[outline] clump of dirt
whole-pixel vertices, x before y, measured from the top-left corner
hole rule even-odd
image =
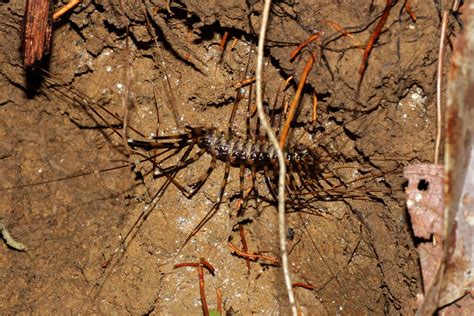
[[[201,310],[197,270],[172,268],[175,263],[197,262],[202,257],[215,266],[216,274],[205,276],[208,305],[216,310],[216,289],[222,289],[224,310],[241,314],[285,312],[288,307],[281,269],[264,262],[251,262],[248,270],[246,260],[232,254],[228,241],[242,249],[240,227],[244,228],[249,253],[260,252],[278,258],[276,207],[259,199],[249,201],[243,216],[238,216],[239,169],[232,167],[220,210],[176,256],[185,239],[215,203],[224,173],[224,164],[219,162],[203,187],[192,199],[186,199],[174,185],[169,187],[123,248],[120,243],[166,179],[152,180],[147,168],[138,163],[133,171],[122,140],[107,125],[80,107],[87,102],[94,107],[103,106],[123,117],[125,103],[128,109],[128,124],[146,136],[183,133],[183,126],[211,126],[225,131],[236,99],[235,83],[253,76],[254,52],[262,7],[261,2],[223,1],[149,1],[120,6],[111,1],[86,1],[54,26],[53,46],[48,67],[49,75],[42,74],[46,84],[36,91],[27,91],[25,71],[22,67],[18,29],[24,8],[15,2],[1,4],[0,103],[0,169],[3,176],[0,215],[14,236],[29,247],[25,254],[3,247],[0,261],[4,312],[65,312],[195,313]],[[336,179],[345,183],[342,198],[314,199],[308,212],[290,208],[288,214],[290,258],[293,281],[314,289],[294,288],[299,308],[306,313],[407,313],[413,310],[415,294],[421,290],[419,267],[405,208],[401,168],[409,162],[430,160],[434,136],[434,81],[436,70],[439,16],[435,4],[409,1],[418,18],[416,24],[404,10],[402,2],[396,4],[372,53],[359,96],[356,91],[363,49],[385,6],[385,1],[366,2],[278,2],[273,5],[266,48],[265,103],[283,105],[293,97],[311,48],[318,58],[308,77],[297,121],[293,125],[290,143],[301,142],[314,147],[314,139],[331,156],[328,186]],[[211,159],[207,155],[177,174],[176,181],[191,187],[209,167]],[[248,86],[241,89],[242,100],[231,128],[244,137],[247,107],[252,108],[252,91]],[[315,32],[321,32],[321,40],[311,43],[294,61],[289,58],[291,51]],[[311,124],[314,95],[318,100],[318,124]],[[269,191],[261,179],[256,183],[263,196]],[[229,37],[223,52],[219,43],[226,32]],[[283,83],[292,75],[294,78],[282,93]],[[253,181],[247,171],[245,183]],[[118,130],[121,122],[112,121]],[[81,96],[73,100],[71,92]]]

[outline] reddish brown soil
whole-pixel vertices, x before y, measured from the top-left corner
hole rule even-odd
[[[287,301],[280,268],[252,262],[248,273],[245,260],[231,254],[228,239],[241,248],[236,224],[246,218],[245,230],[250,252],[266,251],[269,256],[278,256],[276,209],[267,203],[251,201],[243,217],[237,217],[235,195],[239,189],[238,170],[233,169],[220,210],[175,258],[177,249],[215,202],[224,171],[222,162],[199,193],[191,199],[184,198],[175,187],[170,187],[124,249],[117,250],[122,239],[163,181],[136,180],[129,168],[100,172],[127,162],[122,140],[111,136],[111,130],[87,116],[81,107],[48,85],[27,93],[25,72],[21,65],[19,25],[23,14],[23,2],[3,2],[0,6],[0,175],[0,214],[13,236],[29,247],[25,253],[0,245],[1,313],[148,313],[200,313],[198,272],[188,268],[172,269],[175,263],[194,262],[203,257],[216,267],[216,276],[205,275],[209,307],[216,309],[216,289],[222,289],[224,309],[242,314],[287,312]],[[292,62],[288,57],[292,50],[315,31],[324,31],[324,39],[312,45],[318,57],[308,81],[294,133],[301,132],[308,124],[312,106],[311,91],[319,96],[318,125],[325,126],[327,148],[343,157],[334,171],[349,184],[356,178],[360,184],[337,202],[314,201],[320,215],[294,212],[286,217],[295,237],[288,241],[293,281],[311,283],[317,290],[295,289],[298,305],[305,314],[406,314],[413,311],[415,295],[421,289],[419,267],[405,208],[401,168],[410,162],[431,160],[434,134],[434,83],[436,70],[439,17],[435,2],[410,1],[418,18],[415,24],[403,9],[403,1],[395,5],[370,58],[359,97],[355,92],[363,50],[357,45],[366,43],[386,3],[382,0],[370,1],[319,1],[279,2],[273,6],[267,42],[265,94],[272,101],[283,81],[293,74],[298,82],[309,54],[305,53]],[[169,75],[176,105],[186,124],[212,126],[226,130],[236,92],[232,84],[240,80],[248,61],[248,52],[255,47],[262,6],[260,2],[224,1],[172,1],[168,12],[165,1],[150,0],[120,7],[108,1],[87,2],[55,25],[52,51],[48,69],[57,88],[78,91],[118,113],[123,113],[122,101],[130,93],[130,124],[148,136],[157,130],[155,103],[160,112],[160,133],[168,134],[176,132],[165,74]],[[180,182],[191,186],[210,164],[207,156],[177,175]],[[231,34],[224,56],[220,61],[219,41],[226,30]],[[341,35],[324,20],[332,20],[352,32],[353,38]],[[246,102],[242,102],[234,129],[244,126]],[[158,36],[156,46],[147,30],[144,9],[149,11],[149,23]],[[330,132],[336,125],[345,132],[333,138]],[[376,179],[363,177],[364,172],[384,174]],[[296,82],[285,91],[290,99],[296,87]],[[127,49],[126,24],[130,31]]]

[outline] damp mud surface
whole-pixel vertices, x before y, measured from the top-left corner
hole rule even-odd
[[[153,165],[137,154],[138,149],[124,146],[125,139],[116,135],[112,129],[123,131],[121,119],[102,121],[87,108],[102,106],[122,118],[127,107],[127,137],[139,138],[130,128],[135,128],[145,137],[185,133],[185,125],[213,127],[227,132],[234,103],[239,105],[231,129],[245,138],[247,116],[250,122],[250,134],[257,135],[253,112],[255,87],[235,88],[235,84],[254,75],[256,43],[263,3],[252,1],[128,1],[120,6],[113,1],[85,1],[54,25],[52,52],[41,76],[27,79],[21,60],[19,31],[25,5],[20,0],[0,3],[0,175],[0,216],[14,238],[29,247],[25,253],[0,244],[1,313],[17,313],[192,314],[201,313],[198,272],[192,268],[173,268],[175,264],[197,262],[203,258],[215,267],[215,275],[205,272],[205,290],[209,309],[217,310],[217,289],[221,290],[223,311],[242,315],[288,313],[288,306],[281,268],[263,260],[248,263],[229,248],[228,242],[243,250],[240,231],[244,232],[249,253],[260,253],[273,258],[279,258],[277,212],[261,171],[255,181],[259,196],[252,195],[239,215],[239,168],[231,168],[219,212],[178,252],[187,237],[215,204],[224,175],[225,163],[218,161],[208,180],[192,198],[186,198],[175,185],[169,185],[160,197],[153,198],[167,178],[152,179]],[[265,104],[282,108],[292,100],[311,51],[317,58],[308,76],[288,144],[300,143],[326,155],[325,169],[317,185],[332,193],[337,182],[337,198],[315,191],[303,208],[290,201],[287,215],[289,258],[293,282],[307,285],[294,288],[298,307],[304,314],[410,314],[415,308],[415,295],[422,290],[418,260],[405,206],[402,169],[406,164],[432,160],[435,130],[434,108],[439,19],[436,2],[410,1],[416,23],[404,9],[402,0],[395,3],[381,35],[373,49],[359,93],[357,87],[364,48],[385,7],[385,0],[369,1],[284,1],[273,4],[265,52]],[[207,154],[177,173],[175,180],[190,189],[213,163]],[[311,43],[292,61],[290,53],[316,31],[321,37]],[[150,204],[155,206],[142,223],[133,225]],[[249,169],[244,174],[246,190],[253,181]],[[168,166],[177,166],[181,153],[167,160]],[[314,98],[318,99],[317,120],[313,119]],[[122,238],[135,226],[124,245]],[[226,46],[220,45],[227,32]]]

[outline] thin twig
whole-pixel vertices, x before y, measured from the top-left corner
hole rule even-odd
[[[278,196],[278,213],[280,248],[284,276],[287,293],[292,313],[295,316],[297,315],[297,311],[288,264],[288,258],[286,246],[285,210],[285,185],[286,169],[285,162],[282,150],[279,145],[278,141],[267,120],[264,113],[262,97],[262,73],[264,53],[264,48],[265,36],[268,23],[270,8],[271,4],[271,0],[265,0],[262,16],[261,28],[259,36],[257,51],[256,80],[256,91],[258,115],[263,129],[266,133],[274,147],[278,159],[279,169]]]
[[[244,227],[241,225],[239,225],[239,231],[241,239],[242,247],[243,252],[247,253],[248,251],[248,247],[245,236]],[[246,264],[248,273],[250,276],[250,260],[247,256],[246,260]]]
[[[304,41],[296,48],[293,51],[290,55],[290,60],[292,60],[300,53],[303,48],[309,45],[309,43],[319,38],[321,38],[321,32],[317,32],[309,37]]]
[[[217,310],[219,315],[223,315],[222,300],[222,292],[221,288],[217,288],[216,292],[217,298]]]
[[[53,20],[55,21],[57,20],[63,15],[67,12],[72,9],[82,1],[80,0],[70,0],[67,4],[56,11],[53,15]]]
[[[407,0],[405,4],[405,7],[404,7],[406,11],[410,16],[413,22],[415,23],[417,19],[416,15],[415,14],[411,8],[410,1]]]
[[[265,260],[270,262],[274,265],[280,266],[280,262],[278,259],[268,256],[264,255],[247,253],[247,252],[241,250],[229,241],[227,245],[237,254],[237,255],[249,260],[255,261],[260,260]]]
[[[199,282],[200,294],[202,306],[203,315],[205,316],[209,316],[209,310],[205,294],[204,275],[204,269],[202,265],[199,265],[198,268],[199,278]]]
[[[173,268],[174,269],[185,267],[194,267],[198,269],[199,279],[200,298],[201,297],[203,315],[208,316],[210,314],[205,294],[204,273],[204,268],[206,268],[213,276],[215,271],[214,267],[208,262],[201,257],[200,262],[195,262],[175,264]],[[219,293],[218,291],[218,297]],[[219,296],[218,300],[219,301]]]
[[[305,67],[294,97],[291,103],[285,123],[280,138],[280,145],[282,149],[284,149],[288,138],[288,134],[290,129],[290,126],[294,118],[297,109],[301,99],[302,92],[306,82],[307,77],[310,71],[315,60],[314,54],[311,52],[310,58],[307,63]]]
[[[438,164],[439,160],[439,154],[441,141],[442,127],[441,107],[442,99],[442,81],[443,61],[446,36],[446,32],[448,20],[449,11],[445,10],[443,14],[442,23],[440,43],[439,50],[438,62],[437,75],[437,100],[436,104],[437,126],[437,130],[435,146],[434,160],[434,164]]]
[[[330,27],[341,33],[342,33],[343,36],[348,37],[352,40],[355,45],[356,46],[361,49],[364,50],[363,45],[349,32],[346,29],[336,22],[331,20],[322,20],[319,22],[328,24]]]
[[[316,93],[313,93],[313,108],[312,119],[312,123],[315,123],[317,120],[317,115],[318,101]]]
[[[316,290],[316,288],[312,285],[308,283],[300,282],[292,284],[293,288],[299,287],[304,288],[310,290]]]
[[[0,219],[0,230],[1,234],[7,245],[14,249],[18,251],[26,251],[27,249],[25,245],[17,241],[11,236],[2,219]]]

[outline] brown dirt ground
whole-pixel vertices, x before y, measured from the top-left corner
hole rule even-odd
[[[216,200],[224,169],[221,162],[201,191],[191,199],[184,198],[175,187],[170,187],[127,245],[114,255],[116,248],[163,180],[136,180],[129,168],[100,172],[126,162],[121,139],[110,137],[111,131],[101,123],[94,122],[77,103],[58,93],[56,88],[77,91],[121,114],[123,99],[130,95],[130,124],[148,136],[157,130],[155,105],[160,110],[160,134],[176,132],[164,73],[168,73],[176,105],[185,124],[214,126],[225,130],[236,93],[231,84],[240,80],[256,42],[262,4],[254,1],[172,1],[168,12],[165,1],[130,1],[120,7],[111,1],[86,1],[54,27],[52,54],[47,68],[57,87],[43,86],[26,94],[26,76],[21,64],[19,27],[23,14],[23,1],[0,2],[0,136],[0,168],[1,180],[0,214],[14,237],[29,246],[25,253],[0,245],[0,312],[4,313],[159,313],[200,313],[201,307],[197,270],[172,268],[175,263],[196,261],[203,257],[216,267],[216,276],[206,275],[206,290],[209,306],[216,309],[216,289],[222,289],[224,310],[240,314],[285,312],[288,307],[280,268],[253,262],[248,273],[245,260],[231,254],[226,241],[242,246],[235,225],[243,220],[250,252],[268,251],[270,256],[278,256],[276,208],[261,201],[251,201],[243,217],[237,217],[238,170],[233,170],[220,210],[175,259],[179,246]],[[324,31],[324,39],[312,45],[319,57],[309,76],[294,135],[306,129],[311,112],[311,91],[319,97],[318,125],[325,127],[326,150],[339,154],[334,173],[348,182],[358,178],[359,186],[339,201],[314,201],[318,215],[295,211],[286,218],[295,235],[289,242],[293,281],[311,283],[317,290],[295,289],[300,310],[309,314],[405,314],[413,312],[415,294],[421,290],[419,267],[404,203],[402,167],[411,162],[431,160],[434,133],[434,100],[439,18],[436,2],[410,1],[418,19],[414,24],[398,0],[371,56],[359,98],[355,93],[363,50],[357,45],[367,42],[386,1],[325,1],[279,2],[273,6],[267,45],[265,95],[273,101],[279,87],[291,74],[300,77],[308,56],[307,52],[291,62],[288,54],[314,31]],[[209,165],[209,158],[204,158],[178,174],[178,180],[190,186]],[[224,55],[220,61],[219,41],[226,30],[231,35]],[[354,34],[352,38],[339,33],[324,20],[333,20]],[[148,10],[149,23],[158,36],[158,48],[148,33],[143,10]],[[240,107],[234,129],[244,125],[245,110]],[[293,83],[285,92],[290,100],[298,83]],[[360,176],[368,172],[385,174],[377,179]],[[330,134],[336,125],[345,133]],[[127,55],[127,23],[130,30]]]

